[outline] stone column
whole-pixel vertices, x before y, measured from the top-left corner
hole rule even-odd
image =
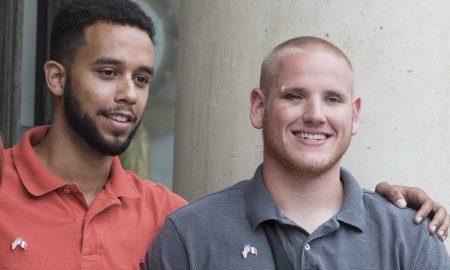
[[[20,113],[21,91],[22,45],[23,18],[24,4],[24,0],[16,1],[1,1],[0,4],[0,91],[0,134],[2,134],[6,148],[11,146],[19,140],[20,136]]]
[[[359,134],[354,137],[350,149],[344,159],[343,165],[351,170],[363,186],[371,189],[381,180],[421,187],[448,208],[450,204],[450,55],[450,2],[442,0],[430,1],[292,1],[250,1],[192,0],[181,2],[175,140],[174,190],[190,200],[251,176],[255,167],[261,161],[261,137],[259,132],[252,129],[249,120],[249,92],[259,81],[259,70],[262,59],[276,44],[295,36],[312,35],[327,39],[342,49],[353,62],[356,76],[355,92],[363,98],[363,111]]]

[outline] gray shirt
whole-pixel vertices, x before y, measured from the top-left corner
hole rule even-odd
[[[341,168],[341,179],[344,185],[345,197],[341,211],[310,234],[283,215],[278,209],[266,189],[262,179],[262,166],[260,166],[251,180],[245,180],[221,191],[208,195],[168,216],[160,234],[149,251],[149,269],[163,269],[167,270],[184,269],[256,269],[275,269],[273,257],[267,238],[261,225],[264,221],[275,220],[275,229],[295,269],[434,269],[450,269],[448,255],[444,246],[435,235],[430,236],[427,230],[427,221],[415,226],[412,222],[415,212],[409,209],[402,210],[397,208],[376,193],[361,189],[350,173]],[[256,248],[257,255],[249,252],[245,259],[242,253],[246,245]]]

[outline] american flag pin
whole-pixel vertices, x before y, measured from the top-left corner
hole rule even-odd
[[[11,250],[15,250],[17,246],[19,246],[23,249],[26,250],[27,246],[27,244],[21,237],[17,237],[12,244],[11,248],[13,249]]]
[[[248,253],[255,255],[257,255],[257,249],[254,247],[248,244],[246,244],[243,249],[242,254],[245,260],[247,257]]]

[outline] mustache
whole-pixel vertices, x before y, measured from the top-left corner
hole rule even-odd
[[[130,107],[125,105],[119,105],[114,107],[108,108],[102,108],[97,111],[97,115],[102,115],[107,116],[113,114],[125,114],[129,117],[131,121],[135,122],[137,119],[136,113],[133,108]]]

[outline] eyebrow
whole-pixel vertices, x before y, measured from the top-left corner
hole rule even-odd
[[[300,87],[293,86],[293,87],[282,85],[280,89],[281,94],[282,93],[291,92],[304,92],[305,90],[304,88]]]
[[[104,64],[118,65],[122,65],[123,63],[123,62],[116,59],[111,58],[107,58],[103,57],[103,58],[96,59],[93,63],[93,65]]]
[[[91,64],[96,65],[106,64],[109,65],[116,65],[120,66],[123,65],[123,62],[119,60],[111,58],[103,57],[98,59],[97,59]],[[148,73],[153,76],[154,74],[154,67],[143,66],[139,66],[137,70],[140,71],[142,71]]]
[[[141,66],[137,69],[140,71],[142,71],[148,73],[153,76],[154,74],[154,67]]]

